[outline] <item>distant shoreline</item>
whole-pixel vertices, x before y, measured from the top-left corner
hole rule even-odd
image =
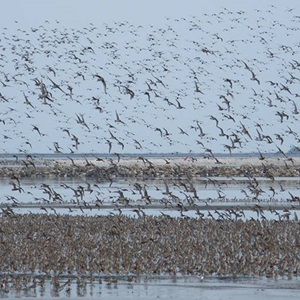
[[[186,156],[174,157],[146,157],[142,156],[128,157],[116,155],[106,158],[96,156],[90,157],[81,155],[73,156],[65,156],[61,155],[55,159],[51,157],[45,158],[40,156],[28,155],[23,157],[18,157],[13,160],[9,159],[0,159],[1,177],[8,177],[12,176],[23,177],[31,177],[35,178],[42,177],[79,177],[94,178],[101,181],[111,181],[115,178],[132,177],[145,179],[158,178],[179,178],[181,179],[189,177],[216,177],[220,176],[231,177],[265,177],[275,181],[275,177],[300,177],[300,156],[283,157],[275,156],[262,159],[258,157],[235,157],[231,156],[217,157],[209,157],[205,158],[201,157]]]
[[[123,158],[136,158],[140,157],[153,158],[181,158],[188,157],[199,158],[212,157],[208,152],[188,153],[175,152],[163,153],[156,152],[148,153],[115,153],[117,152],[109,153],[47,153],[0,153],[0,160],[11,159],[16,159],[17,156],[20,159],[26,158],[29,154],[30,156],[42,159],[53,159],[66,158],[71,157],[75,159],[78,158],[98,158],[96,157],[105,158],[112,158],[118,155]],[[231,155],[227,153],[213,153],[214,156],[218,158],[259,158],[259,152],[246,152],[244,153],[233,153]],[[285,158],[282,154],[278,152],[262,152],[262,155],[267,158]],[[294,158],[299,157],[300,159],[300,150],[298,153],[296,152],[291,153],[287,152],[285,156]]]

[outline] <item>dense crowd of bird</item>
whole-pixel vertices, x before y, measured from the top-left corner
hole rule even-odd
[[[300,244],[299,237],[299,222],[290,221],[282,222],[263,220],[236,221],[187,218],[170,218],[165,216],[157,217],[146,216],[138,218],[134,218],[123,216],[93,217],[71,216],[38,215],[31,214],[1,218],[0,266],[3,277],[11,275],[15,273],[34,276],[38,278],[50,278],[58,280],[59,287],[59,277],[82,278],[99,278],[99,275],[111,276],[166,275],[183,275],[196,276],[200,278],[214,276],[239,276],[277,278],[291,278],[299,275],[300,270],[299,251]]]
[[[261,205],[252,206],[259,218],[243,220],[244,211],[240,208],[217,211],[207,217],[197,206],[211,200],[228,201],[225,190],[228,181],[235,185],[236,177],[244,177],[243,199],[259,202],[265,192],[271,200],[280,192],[288,194],[288,201],[298,207],[300,197],[277,181],[282,176],[299,177],[300,165],[288,150],[299,151],[298,125],[300,88],[300,62],[297,58],[300,46],[298,35],[300,18],[293,10],[281,11],[273,6],[265,11],[256,9],[250,17],[245,11],[233,12],[225,9],[215,14],[176,19],[166,19],[163,28],[153,25],[135,26],[126,21],[100,25],[90,24],[82,28],[67,28],[58,22],[49,22],[29,28],[22,28],[16,21],[15,28],[3,28],[0,40],[0,117],[1,153],[14,153],[16,159],[11,167],[5,162],[1,167],[2,177],[8,178],[12,194],[3,196],[0,217],[0,294],[9,288],[13,274],[22,273],[45,278],[50,276],[58,290],[68,288],[69,284],[61,285],[58,279],[64,276],[91,277],[98,275],[189,275],[202,277],[209,276],[262,276],[270,278],[299,276],[300,263],[299,256],[298,217],[292,218],[289,209],[277,211],[269,207],[270,212],[278,215],[278,220],[267,220]],[[75,216],[54,214],[20,214],[14,212],[27,194],[47,213],[53,204],[73,203],[82,209],[83,214]],[[232,155],[241,152],[255,152],[259,163],[233,166],[224,164],[217,153]],[[108,183],[109,200],[116,210],[108,216],[84,216],[83,208],[100,208],[105,204],[101,183]],[[30,178],[56,177],[62,179],[59,192],[46,182],[34,187],[43,195],[37,197],[23,185],[23,179]],[[182,164],[172,162],[166,157],[163,164],[155,164],[144,153],[189,153]],[[147,206],[158,202],[164,207],[180,211],[180,217],[174,219],[161,211],[161,216],[148,216],[144,211]],[[57,160],[38,164],[35,153],[47,153],[64,155],[68,163]],[[204,199],[195,186],[200,177],[205,188],[209,185],[216,191],[216,199]],[[71,156],[80,153],[93,153],[93,160],[84,159],[80,164]],[[123,156],[126,152],[138,154],[131,164],[124,164]],[[81,176],[83,182],[76,186],[70,185],[62,180]],[[280,165],[269,163],[268,152],[278,153]],[[120,178],[129,182],[127,189],[113,186]],[[269,183],[268,191],[262,189],[258,177],[262,177]],[[194,153],[201,153],[207,164],[199,165]],[[135,214],[132,218],[121,212],[124,208],[132,210]],[[195,209],[197,217],[191,218],[186,215],[188,209]],[[152,196],[147,180],[152,180],[154,187]],[[13,281],[23,289],[27,288],[25,282]],[[107,153],[109,158],[97,157],[98,153]]]
[[[1,69],[0,76],[0,130],[2,137],[1,151],[8,153],[118,153],[205,152],[211,155],[215,153],[263,152],[279,152],[284,154],[299,143],[299,134],[297,130],[300,71],[300,63],[297,59],[300,44],[297,40],[300,20],[293,10],[281,12],[273,7],[266,11],[255,10],[252,15],[242,11],[232,12],[225,9],[216,14],[177,19],[166,19],[163,27],[153,25],[135,26],[126,21],[100,25],[89,24],[82,28],[66,28],[63,24],[50,22],[29,28],[23,28],[17,22],[14,28],[2,28],[0,65]]]

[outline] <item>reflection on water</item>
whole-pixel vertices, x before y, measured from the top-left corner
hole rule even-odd
[[[201,201],[226,201],[226,202],[251,200],[262,201],[286,201],[291,199],[291,195],[298,195],[300,186],[300,178],[281,178],[275,181],[257,178],[255,182],[251,181],[246,178],[215,178],[211,177],[188,180],[142,180],[144,181],[117,179],[111,184],[107,182],[99,182],[90,180],[76,179],[53,179],[49,178],[41,180],[29,179],[22,179],[20,184],[21,190],[14,189],[14,182],[10,179],[0,179],[0,195],[1,203],[9,203],[11,197],[15,200],[21,203],[32,203],[55,202],[51,196],[54,192],[61,197],[63,202],[75,203],[86,202],[92,203],[98,199],[105,203],[110,203],[115,201],[119,198],[121,190],[123,196],[132,201],[137,201],[144,197],[146,192],[152,200],[166,198],[170,200],[178,199],[180,201],[186,201],[188,198]]]
[[[199,212],[195,209],[178,210],[177,203],[183,203],[185,207],[192,207],[193,204],[211,207],[201,212],[203,218],[243,219],[258,218],[281,220],[298,220],[298,208],[286,210],[282,207],[276,210],[267,208],[269,204],[273,206],[279,203],[285,205],[291,199],[291,195],[298,196],[300,182],[300,178],[283,178],[273,181],[257,177],[255,182],[244,178],[194,178],[190,180],[148,180],[144,181],[132,180],[114,180],[113,184],[81,179],[65,179],[61,180],[48,178],[43,180],[22,179],[19,185],[20,189],[15,190],[11,179],[0,179],[0,198],[3,209],[7,203],[14,204],[14,213],[53,213],[75,215],[79,214],[88,215],[97,215],[124,214],[138,217],[137,212],[130,205],[137,204],[143,206],[146,215],[160,215],[164,214],[174,217],[199,217]],[[96,276],[87,278],[62,276],[54,273],[50,279],[40,275],[36,276],[15,274],[11,276],[0,274],[0,298],[13,299],[17,298],[38,299],[66,298],[71,299],[114,299],[118,297],[125,299],[211,299],[269,299],[280,298],[299,299],[300,282],[297,277],[290,280],[286,278],[280,278],[276,280],[263,278],[233,278],[172,277],[138,277],[134,276],[118,277]],[[81,208],[67,207],[58,209],[45,206],[54,203],[81,204]],[[265,211],[247,209],[247,206],[254,203],[265,207]],[[129,205],[123,207],[119,200],[123,197],[129,200]],[[93,205],[100,200],[100,205],[95,209],[89,209],[89,205]],[[20,208],[19,205],[33,203],[37,206]],[[162,205],[162,199],[167,199],[173,206]],[[146,204],[144,199],[147,194],[151,203]],[[236,208],[228,209],[229,204]]]
[[[274,181],[263,178],[257,178],[254,183],[251,179],[242,178],[211,177],[181,180],[154,180],[116,179],[112,184],[108,182],[100,182],[78,178],[74,179],[67,178],[63,179],[44,178],[43,180],[39,179],[23,178],[19,184],[9,178],[0,180],[0,205],[4,210],[9,203],[16,213],[54,213],[74,215],[78,214],[91,215],[105,215],[122,213],[134,216],[140,216],[134,208],[138,206],[142,207],[146,215],[156,215],[167,214],[173,217],[185,216],[190,217],[196,217],[200,215],[198,209],[205,210],[200,213],[205,217],[220,218],[220,209],[224,217],[242,219],[259,218],[263,216],[255,210],[249,209],[249,206],[257,204],[264,207],[264,217],[268,219],[281,220],[283,215],[285,219],[298,219],[297,211],[299,207],[289,200],[299,196],[300,178],[279,178]],[[269,208],[270,205],[284,212],[280,213]],[[290,210],[285,212],[285,204]]]
[[[162,299],[233,299],[257,299],[274,299],[274,297],[285,297],[289,299],[299,299],[300,283],[298,278],[291,280],[281,279],[273,280],[258,278],[238,278],[234,279],[229,277],[219,278],[184,277],[180,276],[175,278],[165,277],[150,278],[144,277],[139,278],[134,276],[120,277],[75,278],[66,278],[58,279],[54,275],[50,280],[43,277],[18,276],[16,275],[12,277],[2,276],[2,283],[0,291],[0,297],[8,299],[22,298],[31,299],[51,299],[56,298],[81,299],[82,297],[90,299],[114,299],[117,297],[124,299],[153,299],[157,298]]]
[[[300,217],[299,207],[296,209],[289,208],[286,212],[284,207],[280,206],[275,210],[264,210],[259,213],[256,211],[245,207],[231,211],[227,206],[222,209],[222,205],[221,202],[216,210],[214,206],[209,206],[201,211],[201,218],[223,219],[234,220],[248,220],[252,219],[256,220],[260,220],[264,219],[281,221],[286,220],[292,220],[297,221]],[[62,215],[67,214],[73,216],[77,215],[92,216],[101,216],[118,215],[122,214],[128,216],[134,217],[134,218],[138,217],[135,207],[129,208],[116,208],[112,207],[108,208],[87,209],[79,208],[56,208],[43,206],[36,208],[29,207],[21,208],[13,208],[14,213],[20,214],[37,213],[42,213]],[[145,215],[152,216],[160,216],[165,215],[174,218],[184,217],[195,218],[199,218],[199,213],[194,209],[188,210],[183,213],[178,209],[173,209],[161,207],[159,208],[143,208]],[[234,207],[237,203],[229,203]]]
[[[106,182],[86,181],[82,179],[46,179],[42,180],[22,179],[20,184],[21,190],[14,190],[14,186],[9,178],[0,181],[1,203],[14,203],[13,209],[15,213],[53,213],[75,215],[79,214],[88,215],[96,215],[125,214],[138,217],[137,213],[130,205],[136,203],[143,206],[146,215],[159,215],[164,214],[174,217],[199,217],[199,212],[195,209],[179,210],[175,203],[183,202],[186,207],[191,204],[208,205],[212,208],[200,211],[204,218],[253,219],[261,218],[281,220],[298,220],[298,213],[297,209],[281,210],[264,209],[264,211],[247,209],[247,205],[254,204],[264,205],[287,204],[292,195],[298,195],[300,178],[284,178],[274,181],[257,178],[255,182],[242,178],[231,179],[210,177],[183,181],[169,180],[116,180],[111,184]],[[271,280],[264,278],[203,278],[199,277],[153,278],[131,276],[126,278],[112,277],[74,278],[53,275],[52,278],[24,276],[15,274],[11,276],[1,275],[0,297],[10,299],[20,298],[33,299],[47,299],[58,298],[78,299],[82,298],[95,299],[114,299],[118,297],[125,299],[204,299],[266,299],[282,298],[299,299],[300,282],[298,278]],[[59,209],[45,206],[55,203],[54,197],[61,200],[57,203],[78,204],[83,205],[80,209],[72,207]],[[121,212],[119,200],[121,196],[129,199],[130,206],[122,206]],[[161,199],[167,199],[173,206],[166,206],[155,207],[154,205],[161,203]],[[34,203],[39,205],[33,207],[19,208],[19,204]],[[88,205],[94,204],[100,200],[101,205],[95,209],[89,209]],[[144,198],[146,193],[151,199],[151,204],[145,204]],[[221,208],[231,203],[235,209]]]

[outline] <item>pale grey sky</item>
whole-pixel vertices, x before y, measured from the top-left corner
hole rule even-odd
[[[54,0],[50,1],[38,0],[11,0],[2,3],[2,15],[0,19],[0,24],[8,24],[12,21],[18,20],[25,23],[33,25],[44,20],[58,20],[63,21],[69,24],[84,24],[90,21],[98,23],[116,20],[127,20],[136,23],[155,23],[160,21],[165,17],[187,17],[193,15],[199,16],[204,13],[212,13],[217,12],[225,8],[236,11],[241,10],[265,9],[271,5],[274,5],[280,9],[293,8],[299,7],[299,1],[295,0],[289,0],[285,1],[277,0],[256,0],[248,1],[226,0],[215,0],[211,1],[203,0],[187,0],[183,1],[175,0],[155,0],[149,1],[127,0],[117,0],[113,1],[109,0],[88,0],[84,1],[80,0]]]
[[[298,80],[300,76],[297,64],[299,60],[299,21],[300,11],[297,1],[95,1],[51,1],[5,1],[0,22],[1,30],[0,93],[4,97],[0,104],[0,136],[4,137],[0,149],[3,152],[55,152],[55,146],[62,152],[107,152],[111,143],[113,152],[202,152],[206,149],[226,153],[231,152],[268,151],[277,152],[279,147],[286,151],[299,144],[299,137],[296,133],[299,127],[298,111],[300,90]],[[36,83],[42,81],[53,97],[46,106],[39,97],[42,90]],[[103,77],[106,87],[96,78],[95,74]],[[53,87],[52,80],[60,86],[62,91]],[[71,98],[68,91],[69,85],[73,90]],[[127,88],[134,92],[132,100]],[[128,21],[122,25],[115,22]]]

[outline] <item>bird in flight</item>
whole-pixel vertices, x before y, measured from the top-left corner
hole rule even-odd
[[[104,93],[107,94],[107,86],[105,81],[103,77],[97,74],[96,74],[92,76],[97,78],[97,82],[98,81],[102,82],[104,89]]]

